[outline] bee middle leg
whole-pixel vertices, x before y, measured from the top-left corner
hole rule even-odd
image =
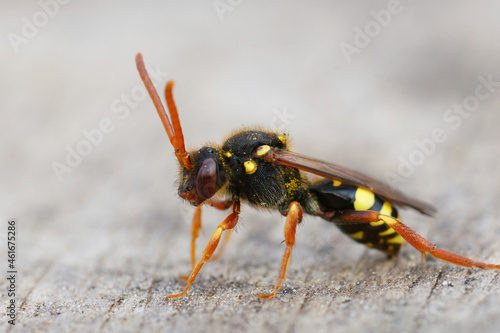
[[[301,205],[297,202],[292,202],[289,206],[289,211],[288,211],[284,229],[285,242],[286,246],[283,256],[280,269],[279,274],[277,281],[273,290],[270,294],[259,294],[259,297],[262,298],[268,299],[275,296],[277,292],[280,288],[282,283],[285,278],[287,269],[290,259],[293,246],[295,241],[296,227],[301,221],[303,213]]]

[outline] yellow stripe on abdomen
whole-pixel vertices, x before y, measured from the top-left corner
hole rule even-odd
[[[357,188],[355,194],[354,209],[359,211],[368,210],[374,205],[375,201],[375,197],[374,193],[363,188]]]

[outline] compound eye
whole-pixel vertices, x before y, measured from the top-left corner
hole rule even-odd
[[[199,198],[204,201],[210,198],[215,194],[216,190],[216,172],[217,166],[215,160],[211,158],[209,158],[204,161],[199,170],[197,175],[195,184],[196,186],[196,192]]]

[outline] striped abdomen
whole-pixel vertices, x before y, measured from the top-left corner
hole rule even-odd
[[[398,212],[391,204],[366,189],[340,183],[340,182],[326,179],[322,179],[310,185],[310,192],[315,196],[318,201],[323,217],[329,221],[334,223],[346,234],[356,241],[369,247],[378,249],[383,251],[390,255],[396,255],[401,247],[404,243],[404,239],[385,223],[381,221],[373,222],[366,224],[361,223],[357,224],[344,224],[332,214],[327,213],[345,210],[376,211],[382,214],[398,218]]]

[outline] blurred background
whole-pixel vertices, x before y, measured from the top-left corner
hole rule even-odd
[[[17,219],[19,236],[18,261],[26,276],[36,277],[61,268],[61,280],[73,281],[84,268],[133,266],[162,262],[161,276],[171,278],[188,270],[191,209],[176,195],[177,160],[152,103],[145,95],[133,60],[140,51],[155,78],[156,85],[161,91],[168,80],[175,79],[174,95],[189,148],[211,141],[220,142],[233,130],[254,125],[287,131],[292,137],[295,151],[352,168],[383,180],[394,179],[401,190],[440,207],[437,221],[409,213],[407,223],[443,246],[474,250],[478,236],[487,244],[498,243],[499,185],[500,55],[500,5],[494,1],[355,1],[163,1],[124,2],[120,1],[59,1],[21,2],[2,0],[0,54],[1,151],[2,155],[0,217]],[[241,228],[228,252],[229,257],[243,243],[254,242],[252,258],[256,262],[267,255],[256,243],[265,238],[274,244],[272,274],[281,256],[282,221],[278,214],[262,214],[246,207],[243,211]],[[337,240],[349,248],[345,261],[365,251],[323,222],[308,218],[297,241],[310,246]],[[226,213],[205,211],[205,236],[209,235]],[[464,238],[463,244],[447,244],[449,234]],[[498,246],[487,252],[499,255]]]

